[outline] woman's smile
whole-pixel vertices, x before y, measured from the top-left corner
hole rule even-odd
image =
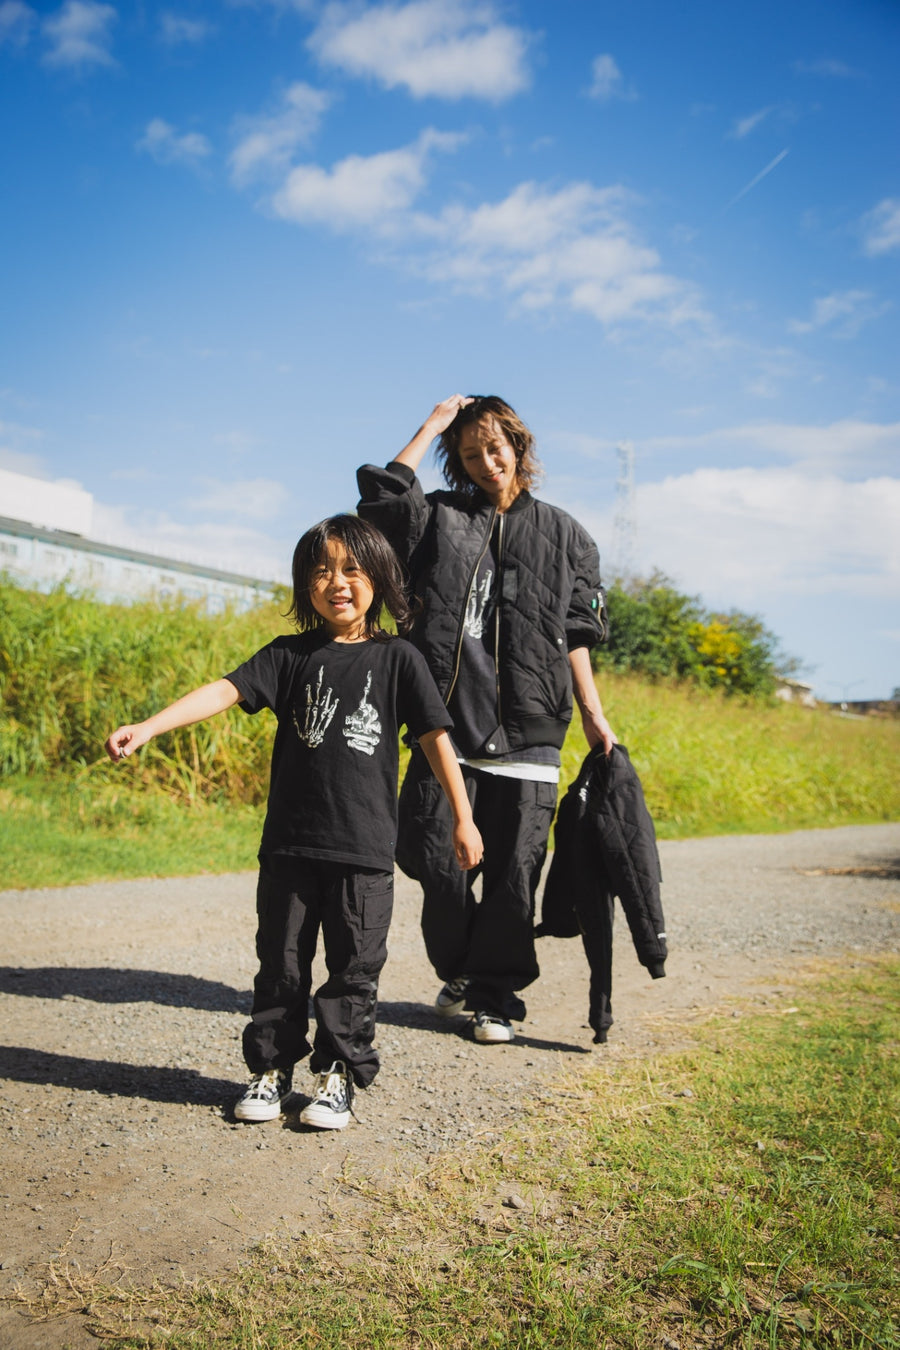
[[[460,435],[459,450],[460,461],[466,473],[500,511],[505,511],[519,494],[520,488],[518,481],[516,451],[506,438],[502,429],[492,417],[485,417],[464,427]]]

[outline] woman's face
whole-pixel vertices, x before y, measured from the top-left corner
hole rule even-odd
[[[480,488],[499,511],[505,511],[519,494],[520,488],[517,475],[517,461],[515,452],[498,422],[490,414],[464,427],[460,435],[458,452],[463,469],[469,478]]]

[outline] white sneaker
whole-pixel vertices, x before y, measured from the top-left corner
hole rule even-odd
[[[475,1012],[473,1031],[475,1041],[482,1043],[508,1043],[514,1039],[514,1031],[510,1022],[500,1017],[483,1012]]]
[[[354,1091],[353,1081],[343,1061],[335,1061],[328,1070],[318,1075],[313,1100],[299,1113],[301,1123],[322,1129],[343,1129],[350,1121]]]
[[[281,1113],[282,1103],[291,1093],[291,1075],[277,1069],[273,1069],[261,1074],[254,1076],[243,1094],[235,1104],[234,1115],[236,1120],[247,1122],[259,1122],[277,1118]]]
[[[439,992],[436,998],[434,1006],[439,1015],[446,1017],[457,1016],[464,1011],[467,992],[471,982],[467,977],[460,977],[446,983]]]

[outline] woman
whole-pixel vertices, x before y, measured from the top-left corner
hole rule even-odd
[[[423,754],[415,748],[401,794],[397,862],[424,887],[422,926],[428,956],[443,984],[435,1005],[441,1016],[474,1013],[474,1038],[484,1044],[513,1040],[512,1020],[523,1020],[527,1010],[517,994],[539,975],[533,936],[534,899],[556,803],[560,751],[571,716],[573,691],[589,745],[609,749],[616,739],[604,716],[591,669],[589,652],[603,637],[598,555],[593,541],[572,517],[530,495],[539,471],[532,433],[501,398],[453,396],[438,404],[410,442],[385,469],[370,465],[359,469],[360,516],[381,528],[407,567],[419,607],[408,639],[422,651],[454,720],[452,735],[484,846],[482,868],[460,875],[454,859],[450,819]],[[425,493],[415,474],[428,448],[439,437],[438,455],[449,490]],[[476,900],[471,881],[481,872],[481,896]]]

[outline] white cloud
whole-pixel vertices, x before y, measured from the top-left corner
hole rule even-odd
[[[686,587],[709,595],[713,586],[723,602],[758,611],[776,594],[834,595],[836,624],[842,596],[900,597],[900,534],[895,527],[900,514],[900,479],[889,477],[850,482],[833,475],[810,475],[794,469],[708,468],[637,487],[637,506],[642,538],[652,541],[652,563],[677,578]]]
[[[530,181],[519,185],[501,201],[474,206],[451,204],[435,215],[414,208],[426,185],[430,152],[455,150],[464,138],[428,129],[410,146],[369,156],[350,156],[328,169],[315,165],[296,165],[271,200],[272,210],[284,219],[377,237],[383,258],[445,287],[482,294],[499,293],[526,310],[560,307],[589,314],[608,327],[636,320],[678,324],[710,322],[693,287],[664,271],[658,252],[641,241],[626,214],[633,196],[620,187],[597,188],[582,181],[552,191]]]
[[[900,249],[900,199],[887,197],[863,218],[864,235],[863,246],[865,252],[870,256],[877,256]]]
[[[226,482],[203,480],[201,485],[205,490],[203,495],[185,503],[191,508],[207,512],[236,514],[259,520],[271,520],[279,515],[286,501],[286,491],[283,484],[272,480],[259,478],[244,481]]]
[[[201,43],[213,30],[212,25],[204,20],[195,19],[165,11],[160,17],[160,30],[163,41],[170,46]]]
[[[829,58],[821,58],[814,60],[799,60],[794,63],[794,70],[798,73],[837,78],[858,78],[859,72],[840,60]]]
[[[635,442],[639,458],[645,461],[658,456],[687,451],[694,459],[714,457],[719,464],[729,460],[733,467],[736,454],[742,455],[745,464],[754,457],[770,461],[776,456],[793,467],[815,475],[841,474],[858,478],[891,475],[900,461],[900,423],[879,423],[845,419],[823,425],[765,422],[718,428],[706,432],[646,438]],[[593,459],[614,454],[616,441],[574,435],[566,440],[573,450]]]
[[[259,530],[239,524],[227,525],[209,522],[180,523],[163,514],[107,505],[94,501],[92,535],[101,541],[187,562],[229,570],[266,580],[290,581],[290,551],[273,544],[271,530]]]
[[[759,126],[770,114],[773,110],[771,106],[767,106],[737,121],[731,134],[737,139],[743,139]]]
[[[504,199],[474,206],[452,203],[434,214],[416,208],[427,186],[431,153],[455,150],[466,138],[426,128],[414,144],[369,156],[351,155],[329,168],[307,163],[293,167],[270,200],[274,214],[302,225],[319,225],[335,231],[356,231],[370,244],[377,239],[381,259],[438,284],[463,292],[503,295],[520,308],[534,311],[561,308],[588,314],[610,327],[634,320],[679,325],[689,322],[710,326],[694,287],[665,271],[658,252],[641,240],[627,213],[635,198],[620,186],[598,188],[587,182],[571,183],[555,190],[533,182],[520,183]]]
[[[147,152],[160,164],[165,165],[177,163],[196,166],[212,152],[207,138],[200,133],[192,132],[179,135],[173,126],[161,118],[154,118],[148,124],[143,136],[137,143],[137,149]]]
[[[834,686],[854,681],[855,696],[885,697],[896,682],[896,648],[890,644],[900,597],[900,534],[895,527],[900,509],[900,481],[895,473],[850,482],[836,474],[770,466],[761,468],[705,468],[637,484],[636,509],[639,531],[635,562],[639,575],[660,568],[682,592],[699,595],[705,607],[756,613],[779,636],[786,651],[799,657],[809,669],[824,671],[817,691],[822,698],[835,698]],[[614,539],[612,503],[604,512],[585,510],[584,494],[570,488],[567,500],[548,485],[548,496],[574,512],[604,548]]]
[[[37,428],[16,423],[0,421],[0,467],[18,473],[39,478],[46,478],[48,474],[42,457],[29,447],[39,445],[43,439],[43,432]],[[0,514],[4,513],[0,502]]]
[[[449,207],[439,219],[428,222],[435,248],[424,266],[433,279],[452,282],[463,289],[485,290],[497,286],[527,309],[542,309],[557,305],[588,313],[607,326],[634,319],[654,319],[672,323],[705,318],[692,288],[662,271],[659,254],[639,241],[624,212],[630,196],[619,187],[599,189],[587,183],[576,183],[555,191],[524,182],[500,202],[472,208]]]
[[[20,47],[27,44],[37,17],[33,8],[19,0],[5,0],[0,5],[0,47],[5,43]]]
[[[259,174],[286,170],[296,149],[310,140],[317,130],[322,116],[330,103],[330,95],[301,82],[296,82],[284,93],[280,107],[272,114],[236,119],[235,130],[238,140],[230,158],[233,181],[242,186]]]
[[[110,30],[118,15],[114,7],[91,0],[67,0],[62,8],[43,22],[43,31],[52,46],[43,59],[47,65],[63,67],[87,67],[93,65],[112,66],[116,64],[109,49],[112,39]]]
[[[453,100],[468,96],[497,103],[527,88],[530,76],[526,65],[528,38],[524,31],[501,22],[489,0],[415,0],[406,4],[380,4],[365,8],[341,3],[327,4],[319,24],[307,42],[310,49],[320,61],[355,76],[374,78],[386,88],[404,87],[415,98],[434,97]]]
[[[779,454],[799,467],[818,472],[828,469],[862,473],[877,465],[892,466],[900,460],[900,423],[883,424],[845,419],[821,426],[771,422],[732,428],[710,434],[707,440],[718,439],[754,449],[766,454]]]
[[[858,290],[841,291],[816,299],[809,320],[793,320],[788,323],[789,331],[798,334],[807,334],[832,325],[836,336],[847,338],[855,337],[863,325],[885,313],[890,307],[889,302],[877,303],[870,292]]]
[[[47,477],[43,459],[39,456],[20,451],[0,445],[0,468],[31,477],[43,478]],[[0,514],[6,513],[0,506]],[[4,433],[0,426],[0,436]]]
[[[425,185],[427,159],[431,150],[454,150],[462,138],[428,129],[410,146],[365,157],[357,155],[348,156],[328,170],[315,165],[303,165],[293,168],[271,202],[276,214],[299,223],[320,223],[339,230],[376,226],[386,229],[396,228]]]
[[[624,83],[624,79],[617,63],[611,54],[603,53],[595,57],[592,64],[592,82],[588,92],[591,98],[605,102],[617,99],[631,101],[637,98],[636,92]]]

